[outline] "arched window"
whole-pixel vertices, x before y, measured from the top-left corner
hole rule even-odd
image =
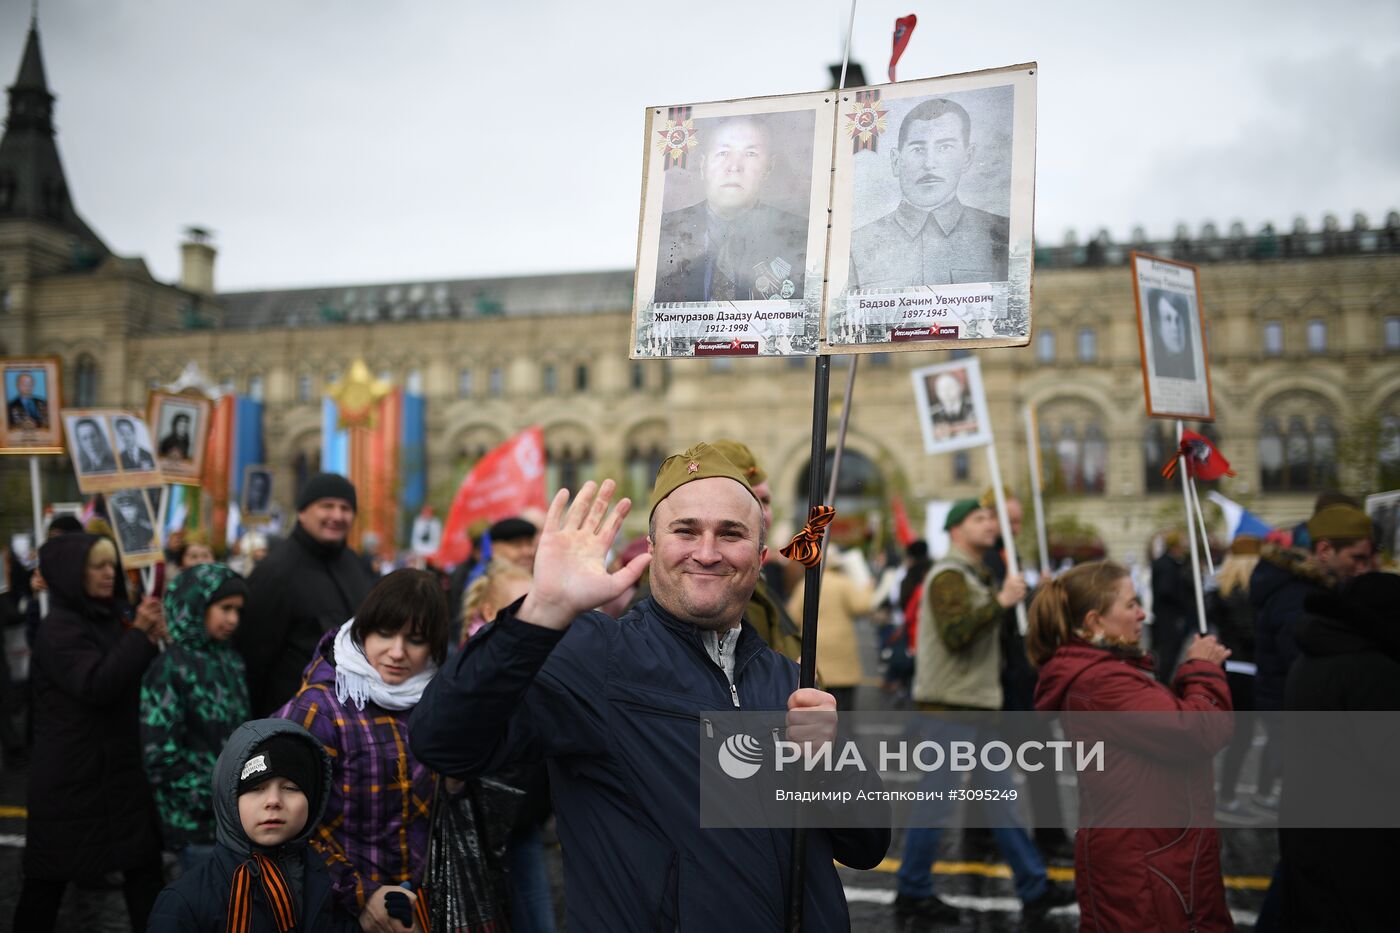
[[[845,539],[848,544],[855,536],[865,534],[865,521],[857,519],[854,526],[844,523],[841,516],[856,516],[883,508],[887,499],[884,476],[876,464],[857,450],[847,447],[842,453],[841,470],[838,480],[835,505],[838,516],[832,534],[839,535],[845,530],[853,533]],[[810,472],[810,461],[805,461],[798,478],[793,515],[807,516]],[[834,449],[829,448],[825,458],[821,499],[825,499],[826,489],[829,485],[834,463]]]
[[[77,362],[75,382],[75,405],[82,408],[91,407],[97,405],[98,383],[98,372],[96,360],[89,354],[84,353],[79,358]]]
[[[457,380],[457,395],[459,399],[466,399],[471,397],[473,388],[473,372],[470,368],[464,367],[459,370]]]
[[[1318,417],[1314,424],[1312,449],[1315,485],[1324,488],[1336,488],[1338,484],[1337,455],[1337,437],[1331,419],[1324,415]]]
[[[1056,344],[1055,335],[1052,330],[1045,329],[1038,332],[1036,340],[1036,358],[1039,363],[1054,363],[1056,358]]]
[[[1379,489],[1392,489],[1400,487],[1400,415],[1387,413],[1381,417],[1378,451],[1379,471]]]
[[[248,379],[248,395],[252,400],[260,402],[264,400],[264,378],[258,374],[251,374]]]
[[[542,368],[541,379],[541,390],[543,394],[550,395],[556,394],[558,390],[558,383],[557,368],[552,364],[547,364]]]
[[[591,446],[586,444],[576,447],[572,444],[566,443],[549,447],[546,452],[546,473],[547,487],[553,492],[563,488],[575,492],[592,477],[594,464]]]
[[[1312,492],[1336,487],[1339,479],[1338,459],[1340,441],[1334,416],[1324,399],[1310,393],[1298,391],[1281,395],[1267,401],[1262,408],[1269,414],[1261,421],[1259,438],[1260,486],[1266,492]]]
[[[1158,420],[1150,420],[1145,429],[1143,439],[1143,458],[1144,488],[1146,492],[1162,492],[1168,490],[1168,482],[1161,472],[1172,449],[1168,431],[1163,422]]]
[[[1097,424],[1086,425],[1082,454],[1081,474],[1083,492],[1103,493],[1106,485],[1107,453],[1107,445],[1102,433]]]
[[[1106,487],[1108,456],[1107,438],[1102,425],[1103,417],[1097,406],[1083,400],[1061,398],[1043,404],[1038,413],[1040,446],[1045,490],[1052,493],[1091,494],[1102,493]]]
[[[1284,448],[1278,422],[1273,419],[1266,419],[1261,426],[1258,445],[1258,455],[1261,487],[1266,490],[1276,490],[1284,488]]]
[[[579,364],[575,366],[574,375],[574,390],[577,392],[586,392],[589,387],[589,370],[587,364]]]
[[[1304,489],[1309,485],[1311,461],[1311,444],[1306,425],[1302,416],[1295,415],[1289,419],[1284,442],[1285,470],[1289,489]]]

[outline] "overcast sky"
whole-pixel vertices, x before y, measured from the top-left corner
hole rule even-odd
[[[116,252],[144,258],[158,279],[177,278],[179,232],[192,223],[215,231],[219,290],[632,267],[635,260],[644,107],[823,89],[827,63],[839,62],[849,4],[841,0],[438,2],[434,0],[241,0],[235,3],[192,3],[188,0],[42,0],[39,25],[65,167],[78,210]],[[1058,243],[1070,227],[1084,238],[1103,226],[1122,240],[1135,225],[1165,237],[1178,225],[1289,223],[1300,213],[1317,227],[1324,213],[1366,212],[1374,225],[1400,203],[1400,7],[1394,0],[1215,0],[1154,5],[1101,2],[931,2],[860,0],[852,51],[871,81],[883,79],[894,18],[915,11],[921,20],[898,72],[906,80],[1037,60],[1039,71],[1036,231],[1041,240]],[[14,81],[29,20],[29,0],[0,0],[0,80]]]

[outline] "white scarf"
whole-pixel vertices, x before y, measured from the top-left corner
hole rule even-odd
[[[354,644],[350,634],[354,619],[352,618],[339,629],[333,645],[336,674],[335,682],[337,699],[341,702],[352,701],[359,710],[363,710],[368,699],[385,710],[409,710],[418,703],[425,688],[437,671],[437,664],[430,659],[427,667],[421,672],[396,685],[387,684],[369,662],[361,647]]]

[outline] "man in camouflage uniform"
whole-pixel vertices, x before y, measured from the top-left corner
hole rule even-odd
[[[947,553],[931,567],[924,584],[924,598],[921,604],[913,695],[920,711],[1001,711],[1003,704],[1000,628],[1005,611],[1025,597],[1026,585],[1019,574],[1008,574],[998,591],[993,589],[992,576],[981,556],[996,543],[999,531],[995,512],[971,498],[955,502],[944,524],[952,542]],[[1005,826],[992,829],[995,844],[1011,867],[1017,895],[1023,901],[1023,919],[1032,926],[1042,920],[1049,909],[1072,902],[1073,893],[1049,884],[1044,862],[1026,830],[1020,826],[1012,805],[989,809]],[[942,820],[931,829],[928,823],[909,830],[897,881],[896,916],[955,923],[959,912],[934,894],[931,871],[938,854]],[[937,741],[983,739],[972,726],[933,721]],[[990,772],[974,771],[974,787],[991,788],[1012,782],[1011,771]],[[929,776],[935,780],[958,780],[944,771]]]

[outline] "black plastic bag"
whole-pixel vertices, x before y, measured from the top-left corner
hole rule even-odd
[[[427,857],[420,894],[426,903],[431,933],[509,933],[509,916],[505,880],[505,851],[512,823],[525,795],[522,789],[488,778],[468,781],[460,794],[449,794],[442,780],[435,797]]]

